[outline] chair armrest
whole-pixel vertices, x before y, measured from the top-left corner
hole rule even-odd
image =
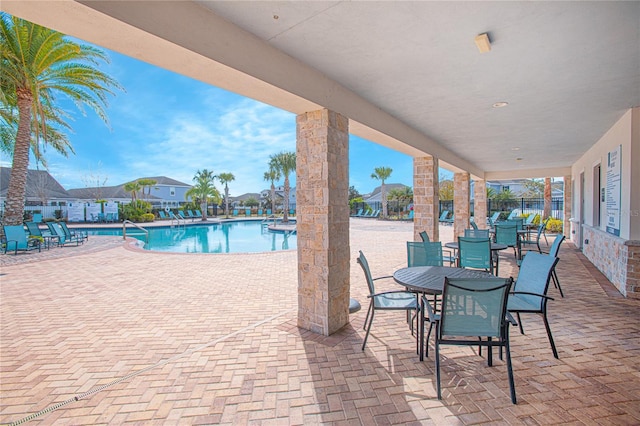
[[[528,292],[522,292],[517,291],[513,292],[508,293],[514,295],[517,294],[528,295],[532,296],[536,296],[544,299],[551,300],[555,300],[554,298],[544,295],[536,293]]]
[[[372,294],[371,294],[366,297],[371,298],[376,296],[380,296],[390,294],[413,294],[409,292],[404,290],[391,290],[393,291],[388,291]]]
[[[382,277],[373,278],[373,281],[380,280],[380,279],[384,279],[393,278],[393,276],[380,276]]]
[[[510,313],[507,311],[506,315],[506,319],[511,325],[515,326],[519,325],[518,324]]]
[[[440,314],[435,313],[435,312],[428,300],[427,299],[423,294],[422,299],[422,304],[427,307],[426,308],[428,316],[429,322],[436,322],[440,320]]]

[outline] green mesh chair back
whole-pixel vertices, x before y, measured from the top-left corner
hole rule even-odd
[[[490,241],[488,238],[474,238],[458,237],[459,246],[459,266],[463,268],[467,268],[484,269],[493,272],[493,268],[491,256]]]
[[[407,261],[408,267],[421,266],[443,266],[443,254],[442,247],[440,242],[407,242]]]
[[[471,218],[470,223],[471,228],[475,230],[478,230],[478,227],[473,218]]]
[[[523,230],[524,228],[524,220],[521,218],[516,218],[509,220],[505,221],[505,224],[510,225],[515,225],[518,231]]]
[[[477,279],[445,278],[440,314],[435,316],[429,308],[429,320],[436,323],[435,344],[436,381],[437,385],[437,396],[441,400],[440,359],[440,345],[448,345],[485,346],[489,348],[487,360],[490,367],[492,364],[492,347],[497,346],[505,349],[510,390],[512,402],[516,404],[516,397],[511,362],[508,327],[512,320],[507,313],[507,301],[512,282],[511,278],[488,278]]]
[[[489,237],[489,230],[485,229],[481,230],[476,228],[477,229],[465,229],[464,233],[464,237],[471,238],[484,238],[488,239]]]
[[[29,235],[34,236],[43,237],[43,235],[41,231],[36,222],[25,222]]]
[[[500,337],[506,313],[507,299],[511,284],[511,279],[495,278],[478,279],[446,278],[442,298],[440,326],[438,335],[441,339],[448,336],[469,337],[481,336],[486,337]]]
[[[16,255],[18,251],[28,251],[37,248],[40,252],[40,240],[32,239],[27,238],[27,234],[23,225],[7,225],[3,226],[6,242],[5,240],[4,252],[14,251]]]
[[[504,244],[510,247],[515,247],[517,244],[517,226],[514,224],[504,223],[506,224],[497,224],[495,227],[495,242],[499,244]]]
[[[423,242],[430,242],[430,240],[429,236],[426,231],[421,231],[419,234]]]
[[[375,294],[375,288],[374,281],[371,274],[368,262],[361,250],[357,261],[361,266],[365,275],[366,281],[371,295]]]

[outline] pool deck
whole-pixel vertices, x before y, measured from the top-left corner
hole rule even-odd
[[[347,424],[640,424],[640,300],[623,299],[571,243],[562,244],[558,271],[566,298],[552,288],[549,316],[560,359],[552,357],[541,318],[523,315],[526,336],[512,328],[512,353],[518,405],[510,403],[505,364],[496,359],[492,368],[470,348],[443,348],[443,400],[435,398],[433,354],[422,363],[416,358],[415,344],[401,312],[377,313],[365,352],[360,350],[368,293],[361,269],[355,261],[359,249],[367,255],[374,276],[387,275],[406,264],[405,242],[412,239],[412,223],[352,218],[350,227],[351,295],[363,304],[362,310],[350,316],[351,323],[333,336],[322,337],[297,328],[297,251],[244,254],[173,254],[149,252],[129,247],[120,237],[92,237],[83,246],[55,248],[39,253],[0,256],[0,423],[53,424]],[[500,276],[517,275],[512,251],[501,252]],[[452,241],[452,226],[441,226],[441,241]],[[392,282],[384,282],[380,290],[400,288]]]

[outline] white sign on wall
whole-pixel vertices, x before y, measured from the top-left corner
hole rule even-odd
[[[118,221],[118,204],[114,202],[108,202],[104,204],[104,211],[105,215],[111,214],[113,217],[113,221]]]
[[[68,203],[67,208],[67,220],[70,222],[83,222],[85,219],[84,210],[85,206],[84,203],[76,202]]]
[[[607,161],[606,184],[606,209],[607,217],[606,232],[618,236],[620,235],[621,196],[621,157],[622,147],[620,144],[616,149],[608,153]]]
[[[101,216],[102,212],[102,205],[98,203],[87,203],[86,208],[86,217],[88,221],[97,222],[99,221],[99,217]]]

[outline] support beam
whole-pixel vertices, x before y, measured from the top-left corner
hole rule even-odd
[[[326,109],[303,113],[297,116],[297,175],[296,186],[297,208],[298,282],[298,326],[305,329],[327,336],[337,331],[349,322],[349,307],[350,249],[349,245],[348,166],[348,151],[349,139],[348,118]]]
[[[474,180],[474,221],[478,228],[483,229],[487,229],[487,207],[486,184],[486,180]]]
[[[572,241],[571,234],[571,224],[570,220],[572,209],[572,182],[571,175],[566,175],[568,176],[564,176],[564,185],[563,192],[564,196],[563,205],[563,233],[568,241]]]

